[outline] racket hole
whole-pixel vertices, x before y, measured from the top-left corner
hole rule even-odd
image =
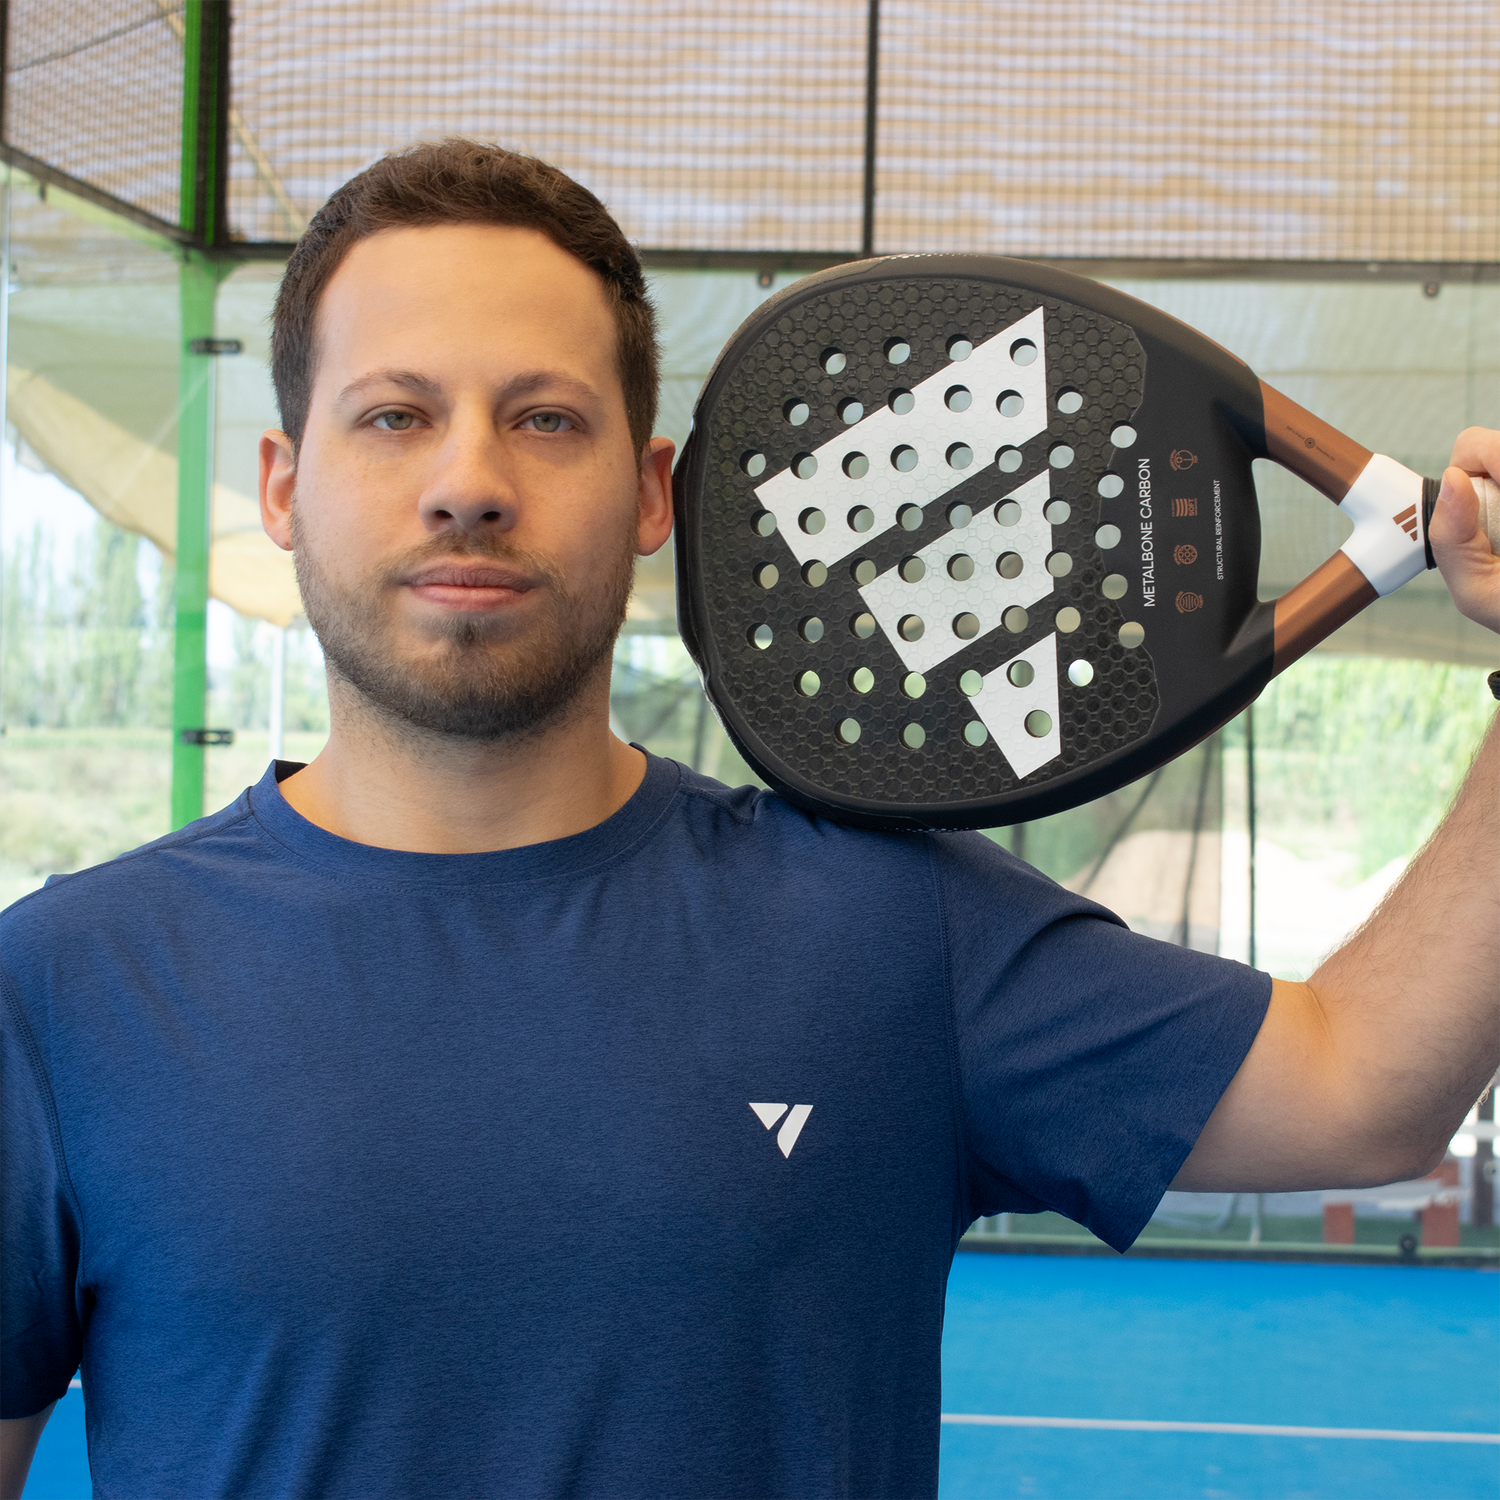
[[[756,478],[765,472],[767,461],[764,453],[757,450],[748,450],[741,455],[740,464],[742,469],[749,477]]]
[[[970,669],[961,674],[958,680],[958,685],[961,692],[967,696],[972,697],[980,693],[984,685],[983,676],[976,670]]]
[[[908,583],[920,582],[926,575],[926,565],[920,557],[910,556],[900,562],[898,570],[900,577]]]
[[[985,725],[977,720],[972,720],[965,724],[962,734],[965,742],[973,748],[978,748],[984,745],[988,738],[988,731]]]
[[[947,390],[945,397],[945,404],[948,410],[958,413],[968,410],[972,402],[972,393],[968,388],[961,385],[955,385]]]
[[[1120,629],[1118,636],[1121,645],[1127,649],[1135,649],[1143,643],[1145,636],[1145,632],[1143,626],[1137,622],[1126,622]]]
[[[946,346],[946,351],[950,360],[959,361],[967,359],[973,352],[973,344],[971,340],[961,335],[956,335],[948,339]]]
[[[771,536],[777,530],[777,522],[775,517],[770,511],[762,510],[755,513],[751,520],[751,527],[755,534],[763,538]]]
[[[894,365],[904,364],[910,357],[911,349],[909,342],[901,337],[893,337],[884,343],[884,354],[888,362]]]
[[[1023,660],[1012,662],[1006,673],[1007,679],[1014,687],[1023,688],[1031,685],[1035,677],[1035,672],[1032,664]]]
[[[1101,584],[1101,591],[1106,599],[1117,600],[1123,598],[1128,591],[1128,583],[1124,575],[1116,573],[1107,575]]]
[[[866,667],[860,667],[851,672],[848,680],[851,687],[856,693],[867,694],[874,688],[875,678],[872,670]]]
[[[800,573],[805,583],[814,588],[820,587],[827,582],[828,570],[825,564],[818,560],[813,560],[806,563]]]
[[[1065,388],[1059,392],[1056,403],[1058,412],[1065,415],[1074,414],[1081,409],[1083,402],[1082,394],[1075,389]]]
[[[970,612],[964,612],[953,618],[952,629],[955,636],[962,640],[971,640],[980,632],[980,622],[977,616]]]
[[[831,375],[837,375],[843,373],[847,366],[847,358],[843,352],[831,347],[824,350],[820,357],[820,364],[825,373]]]
[[[792,468],[797,478],[804,480],[810,480],[816,474],[818,466],[816,458],[812,454],[804,452],[796,455],[793,461]]]
[[[770,626],[762,623],[751,628],[747,633],[749,644],[759,650],[765,650],[771,645],[774,637]]]
[[[965,582],[972,578],[975,570],[974,558],[966,554],[958,553],[949,558],[947,565],[948,576],[958,582]]]
[[[915,750],[921,748],[925,742],[926,736],[925,731],[919,723],[908,723],[902,729],[900,735],[901,741],[907,748]]]
[[[1137,440],[1137,432],[1130,424],[1119,424],[1110,432],[1110,441],[1116,448],[1127,448],[1133,445]]]
[[[1067,673],[1068,679],[1073,685],[1081,687],[1088,686],[1094,679],[1094,669],[1089,662],[1082,660],[1075,660],[1068,668]]]
[[[1013,362],[1020,366],[1028,366],[1037,359],[1038,353],[1036,345],[1030,339],[1021,339],[1016,341],[1011,345],[1010,356]]]
[[[1057,612],[1055,620],[1056,627],[1059,633],[1066,634],[1076,631],[1081,626],[1081,614],[1077,609],[1071,606],[1066,606]]]
[[[959,470],[966,469],[973,461],[973,450],[967,443],[954,443],[947,449],[946,459],[950,467]]]
[[[892,451],[890,458],[891,464],[897,471],[905,473],[915,469],[918,459],[915,449],[907,445],[900,445]]]
[[[1121,530],[1113,524],[1106,524],[1101,526],[1096,530],[1094,539],[1097,546],[1102,550],[1109,550],[1118,545],[1121,540]]]
[[[818,616],[809,616],[802,619],[798,626],[800,636],[810,644],[817,644],[823,637],[825,633],[825,624]]]
[[[888,402],[890,408],[895,415],[908,415],[913,410],[915,403],[914,394],[909,390],[898,388],[891,393]]]
[[[861,727],[857,721],[851,718],[844,718],[837,727],[837,737],[844,745],[853,745],[860,739]]]
[[[862,453],[855,452],[846,455],[842,462],[842,469],[847,477],[858,480],[864,478],[869,470],[869,462],[867,456]]]
[[[1005,611],[1002,617],[1002,623],[1007,630],[1014,634],[1019,634],[1025,631],[1029,622],[1029,617],[1026,610],[1018,606],[1012,606]]]
[[[1020,469],[1023,461],[1021,450],[1012,446],[1000,448],[996,456],[996,463],[1001,472],[1013,473]]]
[[[794,398],[786,402],[783,407],[783,416],[790,425],[797,426],[803,425],[808,421],[810,414],[810,409],[806,401]]]
[[[826,523],[826,516],[819,508],[808,508],[799,515],[799,527],[805,534],[816,535],[822,531]]]
[[[1057,551],[1049,555],[1045,564],[1047,572],[1054,577],[1064,577],[1071,573],[1073,566],[1073,559],[1067,552]]]
[[[1063,469],[1068,467],[1073,463],[1076,456],[1075,451],[1071,446],[1065,443],[1060,442],[1052,445],[1048,451],[1048,458],[1050,466],[1056,469]]]
[[[851,631],[859,640],[866,640],[874,636],[877,626],[874,616],[867,612],[856,615],[851,621],[850,626]]]
[[[1003,578],[1014,579],[1020,576],[1024,568],[1024,561],[1020,554],[1013,552],[1005,552],[997,559],[996,568],[998,574]]]
[[[919,529],[923,520],[923,512],[920,506],[908,504],[901,507],[897,513],[897,520],[902,529],[909,532]]]
[[[861,402],[853,398],[846,398],[839,403],[837,409],[840,416],[845,423],[851,425],[860,421],[865,413]]]
[[[901,684],[901,690],[907,697],[914,700],[922,697],[926,690],[927,685],[925,677],[921,673],[912,672],[903,677]]]
[[[998,412],[1005,418],[1014,418],[1020,415],[1024,409],[1025,404],[1024,399],[1019,392],[1012,390],[1005,390],[998,396],[996,404]]]
[[[874,513],[870,508],[863,506],[857,506],[848,511],[847,522],[849,529],[857,533],[864,533],[870,531],[874,524]]]
[[[1120,475],[1110,473],[1104,475],[1097,484],[1097,493],[1105,498],[1116,498],[1123,492],[1124,482]]]
[[[963,502],[956,502],[949,506],[946,512],[946,518],[951,526],[957,529],[967,527],[973,519],[973,511],[971,507]]]
[[[873,582],[878,571],[873,560],[866,558],[856,559],[851,565],[850,570],[851,577],[856,584],[863,587]]]
[[[1055,526],[1064,524],[1070,519],[1071,509],[1069,503],[1063,500],[1057,499],[1049,502],[1044,508],[1043,514],[1048,523]]]
[[[901,618],[898,624],[898,632],[903,640],[910,642],[914,642],[922,637],[926,626],[920,616],[908,615]]]
[[[1018,524],[1022,517],[1022,509],[1019,503],[1007,500],[999,503],[995,509],[995,519],[1001,526],[1012,527]]]
[[[754,580],[759,587],[769,590],[775,586],[779,579],[779,573],[776,565],[767,563],[759,566],[754,570],[753,576]]]
[[[1052,730],[1052,720],[1050,715],[1044,711],[1037,709],[1027,714],[1024,721],[1026,733],[1034,738],[1045,738]]]
[[[822,685],[820,677],[816,672],[809,670],[799,674],[796,680],[796,691],[802,696],[810,698],[816,695]]]

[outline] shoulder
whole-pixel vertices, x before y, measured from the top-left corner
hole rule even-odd
[[[968,891],[982,900],[1004,890],[1017,899],[1044,902],[1062,900],[1096,911],[1103,910],[1077,899],[982,832],[881,831],[855,827],[809,813],[775,791],[755,786],[731,787],[679,765],[675,815],[724,857],[767,858],[786,856],[832,867],[851,883],[865,884],[882,874],[900,879],[912,893],[915,881],[927,889]]]
[[[253,837],[248,795],[244,794],[220,811],[94,867],[49,878],[45,885],[0,912],[0,964],[11,970],[40,947],[55,952],[60,941],[75,949],[86,935],[117,926],[129,928],[137,924],[144,905],[163,894],[166,887],[195,881],[205,861],[213,861]]]

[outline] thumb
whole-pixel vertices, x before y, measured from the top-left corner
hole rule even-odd
[[[1429,529],[1435,558],[1441,549],[1446,551],[1472,541],[1478,529],[1479,513],[1478,497],[1470,477],[1465,471],[1455,466],[1448,466],[1442,477],[1440,492]]]

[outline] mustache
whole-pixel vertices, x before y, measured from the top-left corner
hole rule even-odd
[[[437,564],[460,562],[498,564],[508,572],[525,576],[555,590],[562,588],[562,579],[555,565],[544,556],[513,545],[503,537],[475,536],[463,533],[444,533],[412,548],[388,564],[381,572],[380,584],[394,587]]]

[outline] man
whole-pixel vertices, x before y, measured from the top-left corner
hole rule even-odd
[[[14,1492],[43,1421],[81,1361],[97,1495],[910,1495],[935,1491],[943,1286],[957,1237],[975,1215],[1053,1206],[1125,1247],[1168,1187],[1256,1190],[1383,1182],[1427,1169],[1496,1067],[1500,744],[1492,733],[1452,817],[1372,924],[1302,986],[1139,937],[975,835],[880,836],[815,821],[768,794],[731,790],[619,742],[608,731],[608,669],[634,562],[669,536],[671,444],[651,436],[655,394],[651,317],[637,260],[597,201],[549,167],[453,142],[383,161],[333,196],[294,254],[277,305],[273,363],[285,429],[262,440],[262,514],[271,537],[294,552],[307,611],[328,655],[332,735],[311,766],[278,765],[231,808],[99,869],[58,881],[9,910],[0,929],[6,1003],[5,1414]],[[1477,533],[1467,471],[1500,473],[1500,433],[1462,436],[1434,527],[1434,545],[1461,608],[1500,626],[1500,566]]]

